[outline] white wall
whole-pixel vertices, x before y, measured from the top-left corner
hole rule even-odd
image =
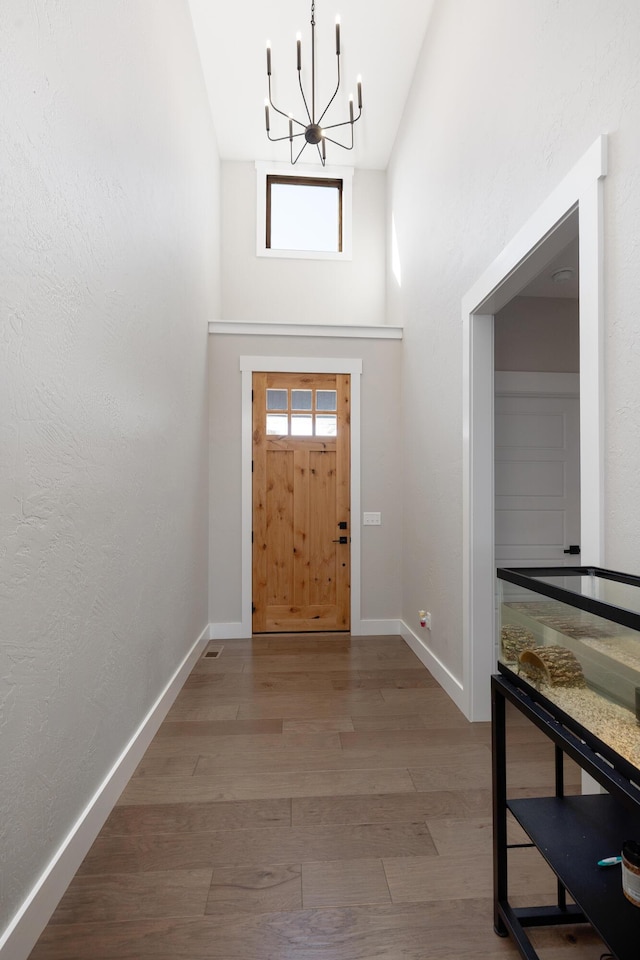
[[[342,338],[273,337],[238,335],[213,335],[210,356],[211,405],[210,442],[212,457],[210,477],[211,493],[210,619],[212,623],[238,623],[241,619],[241,391],[240,356],[273,356],[361,358],[363,363],[361,382],[361,434],[362,510],[382,512],[382,526],[362,529],[362,617],[369,620],[398,619],[400,605],[400,544],[402,516],[398,493],[402,470],[400,454],[399,420],[401,341]]]
[[[223,317],[210,317],[227,321],[256,321],[314,323],[376,324],[385,323],[385,193],[386,177],[383,171],[357,170],[353,178],[353,257],[352,261],[280,259],[256,257],[256,171],[253,163],[226,161],[222,165],[222,226],[224,240],[222,254],[223,284],[222,299]]]
[[[32,0],[3,0],[0,15],[3,54],[0,60],[0,223],[0,655],[0,935],[163,687],[207,623],[207,319],[219,310],[218,161],[186,0],[158,4],[149,0]]]
[[[577,299],[518,296],[513,298],[505,307],[496,314],[494,322],[494,353],[496,370],[505,371],[579,372],[579,305]]]
[[[462,415],[462,347],[461,298],[600,134],[610,134],[609,174],[605,182],[606,394],[606,565],[635,572],[639,569],[640,503],[638,496],[640,413],[640,340],[637,336],[637,306],[640,296],[640,247],[637,243],[640,203],[637,157],[640,152],[640,102],[635,92],[640,81],[640,7],[635,0],[563,0],[483,0],[437,0],[389,169],[387,217],[395,219],[402,270],[402,287],[388,274],[389,323],[405,323],[403,374],[404,485],[403,617],[411,625],[419,607],[433,612],[432,649],[459,678],[462,672]]]

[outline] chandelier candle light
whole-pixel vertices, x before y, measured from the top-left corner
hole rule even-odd
[[[316,84],[315,41],[315,0],[311,2],[311,91],[310,106],[304,91],[301,75],[302,61],[302,46],[301,35],[297,33],[296,48],[298,81],[308,121],[303,122],[282,111],[273,103],[271,87],[271,47],[268,40],[266,50],[268,87],[268,97],[265,101],[265,120],[268,139],[274,142],[289,140],[291,165],[297,162],[307,145],[315,145],[323,167],[326,161],[326,142],[328,141],[346,150],[352,150],[354,145],[353,126],[362,116],[362,88],[361,77],[357,78],[358,115],[354,116],[354,106],[353,93],[349,97],[349,119],[338,123],[322,126],[322,121],[339,91],[341,79],[340,68],[341,45],[340,40],[340,18],[336,16],[335,31],[335,40],[337,64],[337,83],[333,95],[320,115],[316,118],[315,88]],[[272,137],[270,131],[270,107],[288,120],[288,136]],[[351,140],[350,144],[344,144],[327,135],[327,131],[347,126],[350,128]],[[294,139],[304,137],[303,145],[294,157]]]

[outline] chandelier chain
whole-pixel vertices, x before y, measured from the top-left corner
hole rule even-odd
[[[311,7],[311,25],[315,27],[315,0],[312,0]]]

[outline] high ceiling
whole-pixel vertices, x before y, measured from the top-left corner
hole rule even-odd
[[[222,159],[288,161],[289,143],[270,144],[265,133],[264,100],[267,94],[266,63],[266,40],[270,39],[272,50],[272,89],[274,103],[285,112],[303,120],[304,112],[297,81],[295,33],[302,33],[302,77],[306,88],[310,83],[311,3],[306,0],[249,0],[224,3],[219,0],[189,0]],[[355,149],[350,153],[328,144],[327,162],[376,169],[386,169],[432,9],[432,0],[315,0],[317,101],[322,111],[336,86],[335,15],[341,14],[342,81],[339,94],[324,122],[335,122],[348,118],[348,94],[356,92],[356,76],[362,75],[363,116],[355,128]],[[288,122],[271,111],[271,136],[288,136]],[[318,162],[318,156],[308,146],[300,161]],[[349,142],[347,127],[344,141]]]

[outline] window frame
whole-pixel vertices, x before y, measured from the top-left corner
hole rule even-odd
[[[267,249],[271,250],[271,231],[272,185],[304,186],[315,187],[323,189],[338,189],[338,249],[329,253],[342,253],[343,235],[343,188],[344,182],[342,178],[296,176],[291,176],[279,174],[267,174],[266,179],[265,245]],[[309,252],[313,253],[328,252],[314,250]]]
[[[320,421],[332,418],[337,429],[338,419],[337,386],[315,387],[307,388],[311,394],[311,404],[309,408],[295,407],[292,395],[297,392],[306,392],[306,388],[291,386],[285,387],[267,387],[265,399],[266,403],[265,415],[266,435],[272,437],[286,437],[291,440],[316,442],[321,440],[337,438],[338,433],[317,433],[318,417]],[[269,394],[270,390],[277,392],[286,391],[287,397],[286,407],[274,408],[269,408]],[[311,423],[311,433],[294,433],[293,428],[293,421],[295,417],[307,417]],[[333,409],[318,408],[318,393],[334,393],[335,403]],[[270,431],[268,421],[270,415],[277,417],[284,417],[287,421],[287,428],[285,432],[278,430]]]
[[[320,169],[315,165],[297,165],[294,172],[290,164],[278,163],[268,163],[257,161],[255,165],[257,174],[256,181],[257,196],[256,211],[256,256],[280,259],[342,260],[352,260],[352,189],[353,167],[326,166]],[[322,185],[321,181],[338,181],[342,183],[340,208],[341,250],[337,251],[292,250],[272,249],[267,246],[268,215],[268,178],[280,183],[289,181],[300,184]]]

